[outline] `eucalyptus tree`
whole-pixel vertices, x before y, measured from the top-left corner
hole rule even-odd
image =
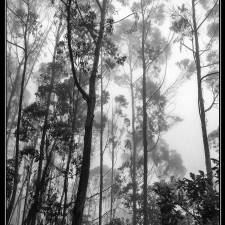
[[[114,218],[113,205],[115,199],[113,187],[114,182],[115,178],[113,177],[115,177],[114,173],[117,154],[116,155],[116,150],[121,144],[121,138],[124,132],[124,128],[123,128],[119,125],[119,121],[122,119],[126,120],[126,115],[123,113],[122,108],[127,108],[128,103],[124,95],[118,95],[120,96],[115,96],[115,97],[112,101],[112,111],[111,124],[111,133],[110,137],[111,147],[111,157],[112,161],[111,168],[111,195],[110,214],[110,221]],[[115,103],[115,107],[114,105]]]
[[[183,178],[186,172],[186,170],[183,164],[183,160],[178,152],[169,148],[168,144],[162,139],[158,143],[155,149],[151,151],[151,154],[148,154],[148,158],[151,163],[149,163],[150,167],[148,174],[149,178],[158,182],[166,182],[171,179]],[[132,215],[133,211],[132,206],[133,197],[132,188],[132,161],[130,161],[130,155],[129,144],[127,143],[126,149],[124,149],[123,159],[123,163],[118,169],[119,172],[115,179],[116,183],[115,189],[117,190],[116,193],[117,199],[121,199],[123,208],[127,213],[127,215]],[[139,153],[137,156],[137,177],[136,181],[137,185],[137,192],[136,196],[137,202],[137,223],[139,224],[143,223],[143,215],[144,201],[142,185],[143,185],[143,155]],[[152,189],[152,183],[148,182],[148,208],[147,210],[148,216],[152,216],[151,224],[159,224],[157,198],[154,193]],[[132,219],[128,216],[123,215],[123,219]]]
[[[73,218],[72,223],[73,225],[82,223],[82,220],[84,208],[89,176],[90,165],[90,161],[92,138],[92,130],[96,97],[95,85],[96,81],[98,65],[101,47],[105,31],[105,23],[107,8],[108,1],[104,0],[101,5],[100,1],[96,1],[98,6],[99,14],[94,11],[88,3],[74,2],[70,1],[64,2],[66,11],[67,29],[67,39],[69,54],[71,62],[72,71],[74,79],[75,84],[83,97],[87,103],[87,114],[85,128],[84,142],[84,146],[81,170],[79,184],[75,203],[73,211]],[[74,64],[76,57],[73,53],[73,44],[78,48],[82,45],[84,49],[88,53],[91,49],[92,53],[88,55],[93,59],[88,58],[84,58],[83,64],[87,68],[85,64],[89,64],[90,73],[87,73],[88,77],[89,90],[89,94],[84,90],[79,82]],[[96,28],[97,23],[99,23],[99,29]],[[79,39],[75,37],[78,35]],[[76,31],[79,30],[79,33]]]
[[[47,37],[51,29],[51,22],[46,25],[42,25],[46,19],[46,13],[49,9],[44,2],[28,1],[24,2],[20,1],[17,2],[9,1],[7,3],[7,57],[7,96],[7,106],[6,123],[8,131],[7,132],[7,146],[13,129],[14,129],[14,122],[16,118],[16,113],[18,115],[20,90],[19,89],[20,86],[19,81],[25,70],[23,90],[25,95],[26,91],[27,92],[26,88],[29,81],[33,74],[34,69],[37,62],[40,57],[43,47],[46,43]],[[25,59],[26,57],[26,67],[24,67]],[[25,55],[25,49],[27,50]]]
[[[78,141],[74,139],[75,133],[78,134],[82,131],[83,123],[83,119],[82,114],[85,107],[80,97],[79,99],[79,92],[71,84],[73,77],[65,78],[62,83],[61,79],[56,79],[52,88],[50,87],[51,73],[51,63],[42,70],[40,82],[38,89],[36,101],[24,110],[22,126],[20,131],[21,140],[29,142],[35,134],[36,132],[40,141],[42,133],[42,124],[44,124],[45,118],[46,107],[49,91],[54,95],[49,106],[50,110],[48,117],[48,128],[46,132],[45,147],[43,162],[43,169],[39,186],[39,195],[38,202],[35,202],[36,198],[37,186],[34,182],[32,191],[30,194],[28,204],[29,211],[24,224],[32,223],[30,213],[33,209],[33,214],[36,218],[35,221],[38,221],[41,214],[43,220],[50,221],[54,221],[57,223],[64,223],[66,218],[68,203],[68,180],[72,178],[72,180],[74,175],[79,173],[79,155],[78,153],[79,145]],[[57,184],[57,179],[54,179],[53,168],[58,169],[57,177],[63,177],[62,191],[60,183]],[[58,60],[58,67],[55,67],[59,73],[56,75],[61,75],[65,72],[61,71]],[[39,167],[40,155],[38,151],[37,162]],[[73,171],[73,167],[74,163],[76,168],[75,174]],[[57,199],[61,194],[61,199],[58,203]],[[36,176],[34,175],[32,180],[36,181]],[[67,154],[67,162],[65,162],[66,156]],[[64,205],[62,202],[64,196]],[[41,65],[42,69],[45,65]],[[63,74],[67,77],[67,73]],[[53,159],[56,155],[57,159]],[[63,208],[62,214],[61,212],[61,208]],[[37,207],[35,212],[34,210]]]
[[[9,14],[11,14],[12,21],[8,23],[8,29],[9,33],[7,43],[13,46],[14,53],[18,60],[18,67],[12,87],[7,107],[7,124],[10,115],[11,105],[13,99],[17,91],[19,79],[22,70],[20,90],[19,95],[18,112],[16,129],[15,158],[15,168],[13,190],[9,205],[7,209],[7,224],[11,215],[16,196],[17,189],[18,185],[19,159],[19,132],[21,120],[23,97],[26,83],[29,79],[28,76],[26,81],[27,68],[30,63],[32,63],[32,58],[35,54],[33,53],[43,45],[43,34],[40,30],[41,22],[38,17],[37,5],[36,1],[29,1],[31,0],[22,2],[21,0],[18,4],[12,2],[8,2],[7,7]],[[8,141],[12,129],[10,127],[8,135]],[[11,75],[10,67],[8,67],[9,71],[9,78],[12,78]],[[15,108],[15,113],[17,113],[17,105]],[[22,57],[20,62],[19,57]],[[22,65],[23,65],[23,69],[21,70]],[[16,118],[14,116],[13,120]],[[20,49],[20,51],[17,50]]]
[[[102,222],[102,202],[103,180],[103,172],[102,168],[103,162],[103,155],[108,144],[109,140],[109,134],[106,140],[106,141],[104,149],[103,151],[103,133],[105,129],[107,119],[106,116],[103,111],[103,106],[108,103],[110,97],[109,93],[106,89],[109,83],[110,79],[112,75],[112,70],[113,70],[119,65],[123,64],[126,58],[125,56],[120,57],[118,53],[116,57],[116,53],[118,50],[112,40],[110,39],[104,42],[101,51],[101,62],[100,69],[101,67],[100,84],[100,116],[100,188],[99,195],[100,193],[99,206],[99,224],[103,223]],[[106,87],[104,89],[103,84],[103,78],[105,78],[106,83]],[[112,161],[112,166],[114,163],[112,159]],[[112,134],[113,132],[113,126],[112,128]],[[98,101],[97,99],[97,103],[98,105]]]
[[[125,51],[127,58],[124,65],[128,64],[129,68],[129,73],[127,73],[123,65],[123,69],[124,73],[121,75],[117,74],[115,77],[115,82],[120,86],[125,87],[129,87],[131,98],[131,108],[132,116],[131,120],[132,132],[132,157],[133,163],[132,161],[133,170],[132,168],[133,173],[132,178],[133,176],[133,224],[136,224],[136,155],[137,157],[136,148],[136,142],[135,119],[136,115],[135,110],[135,94],[136,90],[135,88],[134,73],[138,66],[140,66],[140,60],[137,55],[137,51],[139,43],[138,35],[135,33],[129,34],[127,31],[126,33],[127,27],[132,27],[133,23],[132,21],[126,19],[126,20],[122,21],[116,28],[116,33],[115,31],[114,37],[117,42],[119,46],[122,45],[127,47],[129,51]]]
[[[218,81],[215,80],[216,76],[218,77],[219,73],[216,65],[218,65],[218,54],[216,54],[218,46],[216,39],[218,35],[218,17],[219,1],[199,1],[191,0],[191,7],[188,7],[184,4],[172,13],[173,19],[171,29],[175,31],[178,35],[177,41],[179,41],[181,45],[188,49],[192,52],[195,65],[196,73],[197,77],[198,97],[198,103],[199,113],[201,124],[203,142],[204,148],[206,169],[207,173],[208,179],[209,184],[212,184],[212,173],[210,157],[209,145],[207,136],[206,119],[206,112],[212,108],[216,104],[216,100],[218,97],[219,92],[218,87]],[[214,80],[213,82],[208,80],[208,86],[212,88],[213,98],[212,103],[206,110],[203,94],[203,82],[211,76]],[[199,37],[205,28],[205,23],[209,20],[207,28],[209,37],[206,43],[200,43],[200,38]],[[205,17],[199,21],[199,17],[196,9],[201,10],[200,3],[207,11]],[[202,74],[205,68],[212,68],[212,70],[207,74],[203,76]],[[207,65],[202,65],[204,61],[208,62],[211,58],[212,61]],[[208,52],[208,50],[211,50],[205,58],[203,54]],[[214,48],[216,51],[212,51]]]
[[[124,21],[123,25],[119,30],[120,35],[119,38],[121,43],[126,43],[128,51],[129,73],[124,72],[124,76],[121,76],[118,83],[122,84],[129,87],[131,91],[132,113],[132,144],[133,154],[132,158],[133,162],[133,190],[134,194],[133,198],[133,224],[136,224],[135,214],[136,208],[136,203],[135,199],[136,193],[135,187],[136,165],[136,134],[135,121],[139,115],[135,115],[135,106],[134,101],[135,97],[134,95],[136,87],[142,76],[143,78],[143,106],[145,110],[141,110],[144,114],[143,129],[143,142],[146,150],[147,142],[144,133],[147,135],[147,126],[146,128],[147,121],[147,117],[145,112],[148,104],[150,100],[147,101],[146,96],[146,76],[150,73],[156,76],[159,74],[159,65],[165,63],[165,55],[161,53],[165,51],[169,56],[169,45],[172,39],[168,44],[159,31],[153,24],[161,25],[164,20],[164,15],[163,11],[164,5],[160,2],[151,1],[135,2],[131,4],[127,1],[120,1],[123,5],[127,6],[131,5],[130,7],[131,11],[136,13],[135,16],[135,20],[132,27],[130,21]],[[134,72],[138,67],[142,67],[143,75],[134,81]],[[147,168],[145,165],[145,174],[147,174]],[[130,26],[132,28],[129,30],[126,28]],[[154,69],[150,67],[154,64]],[[147,154],[147,150],[143,152],[146,152],[143,154]],[[158,61],[158,66],[156,62],[156,61]],[[162,87],[159,85],[159,89]],[[139,114],[141,113],[139,110]]]
[[[55,43],[54,47],[52,63],[49,64],[46,69],[48,71],[42,70],[43,74],[42,75],[43,83],[46,82],[43,86],[44,87],[39,89],[39,91],[40,97],[45,100],[46,100],[46,104],[44,120],[42,134],[41,133],[40,150],[40,157],[38,165],[38,169],[36,183],[35,193],[34,197],[34,201],[30,209],[26,220],[26,224],[35,224],[36,218],[36,214],[38,213],[38,209],[40,194],[42,180],[44,179],[44,172],[45,170],[42,171],[44,155],[44,151],[45,145],[47,148],[46,134],[48,130],[48,122],[49,112],[51,101],[52,96],[53,86],[54,83],[57,78],[59,79],[60,74],[58,73],[62,71],[61,65],[57,65],[56,58],[57,48],[59,41],[64,29],[64,27],[62,23],[62,16],[59,15],[59,21],[58,25],[56,29],[55,38]],[[42,173],[43,171],[43,175],[42,177]],[[45,92],[42,91],[47,91]],[[47,158],[47,153],[46,156]]]

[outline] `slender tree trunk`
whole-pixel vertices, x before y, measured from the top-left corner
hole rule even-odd
[[[135,122],[134,101],[134,93],[132,77],[132,70],[131,72],[131,86],[130,84],[131,92],[131,98],[132,116],[132,138],[133,156],[133,225],[136,225],[136,159],[137,155],[136,150],[136,143],[135,126]]]
[[[99,204],[99,225],[103,224],[102,223],[102,200],[103,182],[103,79],[102,62],[102,53],[101,56],[101,122],[100,139],[100,190],[99,195],[100,193]]]
[[[8,146],[7,148],[8,144],[11,134],[13,127],[14,122],[16,118],[16,116],[19,106],[19,104],[17,104],[15,108],[16,108],[15,112],[12,119],[10,126],[9,131],[7,134],[6,147],[6,157],[8,157]]]
[[[112,122],[111,129],[112,145],[112,166],[111,181],[111,200],[110,215],[110,221],[112,221],[113,217],[113,198],[114,198],[113,194],[113,190],[114,174],[114,122],[113,117],[114,119],[113,110],[113,99],[112,102]]]
[[[73,117],[72,124],[71,139],[69,147],[69,153],[68,158],[67,165],[65,173],[64,185],[65,195],[64,201],[63,214],[62,225],[65,224],[64,222],[66,214],[67,197],[68,180],[68,175],[70,162],[72,157],[72,151],[74,146],[73,141],[74,143],[75,124],[76,124],[77,108],[79,95],[79,93],[78,91],[75,102],[75,108],[73,103]]]
[[[21,224],[20,223],[21,209],[22,200],[24,186],[26,182],[26,176],[28,176],[28,172],[26,175],[26,161],[24,160],[23,176],[22,182],[23,182],[21,189],[20,194],[18,198],[18,202],[19,200],[18,205],[19,203],[18,207],[18,211],[17,214],[18,212],[17,219],[17,225]],[[21,199],[19,199],[20,197]]]
[[[55,224],[57,224],[58,218],[60,216],[61,208],[64,196],[64,190],[65,190],[63,185],[63,188],[60,200],[60,205],[59,209],[55,218]]]
[[[23,72],[22,77],[20,94],[19,103],[19,108],[17,124],[16,141],[15,163],[15,171],[13,185],[13,191],[12,195],[6,215],[6,223],[8,224],[12,211],[15,201],[18,183],[19,182],[18,178],[19,166],[19,136],[20,124],[22,111],[22,107],[24,88],[24,84],[27,66],[27,58],[28,60],[27,51],[27,42],[26,37],[27,27],[26,29],[24,39],[25,46],[24,51],[25,58],[24,63]],[[29,18],[29,13],[28,16]]]
[[[25,174],[24,173],[26,172],[23,172],[23,174],[22,185],[18,196],[15,202],[15,204],[13,208],[12,213],[9,220],[9,225],[14,215],[14,213],[16,210],[18,203],[19,205],[22,200],[22,196],[21,198],[23,190],[23,189],[26,182],[24,178],[25,178]]]
[[[27,217],[27,221],[25,221],[25,224],[29,225],[27,224],[35,225],[37,215],[39,212],[39,208],[43,201],[44,195],[47,185],[46,178],[49,174],[50,170],[49,171],[49,166],[51,162],[52,158],[53,150],[54,150],[56,145],[57,139],[56,139],[53,144],[48,156],[47,157],[47,161],[45,167],[44,167],[42,176],[40,181],[39,197],[36,202],[33,203]]]
[[[192,8],[193,14],[192,12],[193,25],[195,41],[195,60],[197,72],[197,76],[198,96],[198,103],[200,115],[201,124],[203,141],[204,146],[205,158],[206,168],[208,180],[209,183],[212,187],[212,173],[210,157],[209,145],[208,142],[206,125],[205,112],[204,101],[202,92],[201,81],[201,71],[200,58],[199,51],[198,34],[196,22],[195,9],[194,0],[192,0]]]
[[[26,213],[27,204],[29,189],[30,184],[30,180],[32,169],[34,157],[33,159],[32,157],[31,162],[29,168],[27,172],[28,176],[27,180],[27,184],[25,197],[24,206],[22,220],[21,224],[24,225],[24,221]]]
[[[103,37],[105,20],[107,0],[103,0],[103,3],[101,7],[101,17],[100,28],[94,54],[94,60],[93,67],[90,78],[89,83],[89,95],[87,101],[87,114],[85,126],[84,144],[82,164],[78,189],[75,205],[73,210],[73,214],[72,225],[81,225],[86,197],[89,176],[90,166],[91,145],[92,143],[92,132],[94,113],[96,99],[96,95],[95,84],[98,65],[101,46],[102,41]],[[69,9],[70,11],[70,6]]]
[[[143,9],[143,5],[142,0],[141,0],[142,10],[142,53],[143,71],[143,142],[144,160],[144,185],[143,189],[144,197],[144,225],[148,225],[148,221],[147,202],[147,174],[148,170],[147,163],[147,116],[146,97],[146,65],[144,49],[145,49],[145,35],[146,31],[145,26],[145,21]]]
[[[42,41],[38,51],[36,55],[30,70],[29,73],[27,80],[25,82],[25,89],[26,87],[27,86],[29,81],[34,68],[38,60],[38,56],[40,55],[42,49],[47,38],[53,24],[53,21],[49,28],[44,37]]]
[[[41,183],[42,167],[44,156],[45,136],[46,136],[48,121],[49,110],[50,104],[51,99],[52,89],[51,89],[48,94],[47,103],[44,120],[43,129],[41,138],[40,149],[40,156],[39,161],[37,178],[36,183],[36,188],[34,198],[34,202],[31,207],[28,214],[26,224],[29,225],[34,225],[36,220],[36,215],[38,211],[39,203],[38,201],[40,197]],[[56,50],[57,46],[60,36],[60,31],[62,23],[62,21],[60,21],[56,36],[56,40],[54,50],[52,64],[52,72],[50,84],[51,88],[52,88],[54,83],[55,77],[55,64]]]
[[[21,68],[23,64],[23,59],[19,64],[18,68],[17,69],[16,77],[15,77],[12,88],[9,99],[6,110],[6,127],[8,127],[8,122],[11,109],[11,105],[12,99],[14,96],[16,92],[18,83],[19,81],[19,77],[21,76],[19,76],[21,69]]]
[[[132,116],[131,120],[132,130],[132,146],[133,152],[132,163],[133,165],[131,169],[132,169],[132,173],[133,191],[133,219],[132,224],[135,225],[136,225],[136,154],[137,156],[136,149],[136,141],[135,124],[135,110],[134,97],[134,93],[133,76],[133,70],[131,64],[131,56],[130,47],[129,49],[129,57],[130,61],[129,61],[130,79],[130,83],[131,101],[131,108]]]
[[[9,117],[11,110],[11,104],[12,98],[13,98],[15,94],[17,89],[17,85],[19,77],[19,75],[21,67],[23,64],[24,58],[19,64],[17,71],[17,72],[13,85],[9,100],[7,105],[6,112],[6,127],[8,127]],[[29,73],[28,78],[23,82],[25,82],[24,86],[24,90],[25,90],[31,75],[33,71],[33,69],[37,61],[38,56],[40,53],[46,39],[51,27],[50,27],[48,31],[46,33],[45,37],[42,42],[38,52],[36,55],[34,62]],[[10,126],[9,132],[7,134],[7,142],[6,146],[8,145],[8,141],[11,134],[12,126]]]
[[[32,157],[31,162],[28,169],[27,174],[27,178],[28,176],[27,181],[26,193],[25,195],[24,208],[23,213],[22,220],[21,224],[24,225],[25,216],[26,216],[27,203],[29,190],[30,184],[30,180],[32,172],[32,168],[34,159],[34,157]],[[34,149],[36,149],[38,138],[38,133],[36,137],[35,136],[34,145]]]

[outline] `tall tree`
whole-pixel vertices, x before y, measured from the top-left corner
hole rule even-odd
[[[196,21],[195,6],[195,0],[192,0],[192,12],[193,28],[195,44],[195,61],[197,73],[197,77],[198,95],[198,102],[200,118],[201,121],[202,135],[204,147],[205,157],[206,165],[206,169],[209,183],[212,184],[212,170],[210,158],[210,154],[208,141],[206,125],[205,110],[204,101],[202,92],[201,73],[201,66],[200,61],[199,46],[198,33],[198,29]]]
[[[12,9],[10,9],[21,23],[18,29],[22,29],[22,42],[23,46],[18,45],[8,41],[10,43],[23,50],[24,58],[23,70],[22,74],[20,90],[19,99],[19,105],[16,130],[16,134],[15,155],[15,168],[14,179],[13,190],[9,205],[7,209],[6,223],[7,222],[8,223],[11,215],[16,196],[17,189],[19,180],[18,181],[19,175],[19,132],[21,119],[24,90],[24,86],[25,82],[26,74],[28,59],[29,56],[35,48],[34,43],[33,45],[29,45],[29,39],[32,34],[35,38],[34,31],[36,28],[37,30],[37,19],[38,17],[35,11],[32,11],[32,8],[34,8],[33,2],[31,1],[27,1],[24,8],[17,9],[16,13],[15,11],[14,13]],[[10,107],[10,103],[9,101],[8,108],[8,115],[9,113]]]
[[[206,121],[206,112],[211,109],[215,102],[217,95],[218,97],[218,92],[214,93],[214,98],[211,106],[206,110],[204,100],[203,93],[203,80],[207,77],[217,75],[220,73],[217,71],[213,71],[206,75],[202,77],[202,72],[203,68],[212,65],[202,66],[201,63],[202,54],[206,52],[212,48],[212,44],[216,36],[217,36],[218,26],[213,23],[214,32],[208,43],[204,46],[202,46],[206,49],[201,50],[199,41],[200,29],[208,18],[215,17],[211,15],[216,15],[218,10],[218,0],[214,2],[212,7],[208,11],[204,19],[197,25],[196,6],[200,2],[204,8],[208,5],[209,1],[201,2],[203,1],[197,2],[195,0],[191,0],[191,9],[186,8],[185,4],[182,5],[182,7],[178,7],[178,11],[175,10],[174,16],[175,20],[173,21],[171,29],[175,31],[175,32],[179,34],[178,39],[180,42],[181,46],[184,46],[192,52],[194,60],[196,71],[197,78],[198,98],[198,102],[199,114],[201,123],[202,137],[204,149],[205,157],[205,162],[208,179],[208,181],[212,186],[212,171],[211,166],[209,146],[207,134]],[[191,48],[186,44],[184,44],[184,38],[190,38],[192,46]],[[208,60],[210,57],[215,58],[212,54],[207,56]],[[213,61],[212,66],[219,62]],[[213,24],[209,24],[210,26]]]
[[[112,113],[111,130],[111,142],[112,140],[111,150],[112,154],[111,157],[112,162],[111,160],[111,194],[110,211],[110,222],[113,218],[113,203],[114,199],[113,186],[112,186],[114,182],[114,159],[115,149],[114,132],[115,132],[114,129],[114,115],[113,100],[112,102]]]
[[[101,46],[103,38],[104,31],[105,25],[105,20],[107,9],[107,0],[103,0],[101,5],[98,0],[96,2],[99,8],[101,16],[100,17],[100,26],[97,37],[92,32],[87,25],[84,20],[84,24],[89,32],[93,36],[95,45],[94,54],[93,64],[89,80],[89,94],[86,93],[81,86],[77,78],[76,70],[74,66],[74,59],[73,52],[71,44],[72,34],[71,17],[72,19],[72,6],[74,7],[71,0],[69,0],[66,6],[67,14],[67,28],[68,46],[71,63],[72,69],[73,74],[75,83],[78,89],[87,103],[87,114],[85,127],[84,144],[82,163],[80,177],[76,199],[73,211],[73,215],[72,224],[75,225],[81,225],[82,221],[83,214],[85,202],[88,183],[89,174],[90,166],[90,160],[92,140],[92,132],[94,113],[95,108],[96,94],[95,85],[99,59]],[[79,13],[79,6],[76,2],[77,13]],[[92,20],[93,22],[93,18],[89,18]],[[80,16],[83,18],[81,13]],[[94,27],[90,28],[93,29]]]
[[[30,13],[28,23],[29,23],[26,35],[27,43],[27,49],[29,49],[27,52],[26,75],[23,89],[25,97],[27,92],[26,88],[29,81],[33,74],[34,69],[46,42],[47,37],[52,27],[52,23],[43,26],[42,23],[47,19],[44,13],[39,16],[39,12],[43,10],[46,6],[44,2],[28,1],[28,6],[20,0],[16,3],[10,0],[7,5],[7,11],[8,15],[7,24],[7,38],[8,46],[7,53],[8,57],[7,62],[7,74],[8,72],[7,80],[11,81],[7,83],[7,92],[9,92],[9,97],[7,96],[6,120],[7,132],[7,146],[14,126],[14,122],[18,113],[19,105],[19,80],[22,74],[22,67],[24,64],[25,57],[24,52],[22,52],[24,44],[24,38],[26,22],[26,7],[29,7]],[[26,103],[25,98],[23,100],[23,106]]]
[[[34,225],[36,220],[36,216],[38,212],[38,209],[40,202],[39,203],[41,187],[42,180],[44,180],[44,170],[42,175],[42,171],[44,156],[44,149],[46,142],[46,135],[48,128],[49,110],[51,102],[51,98],[53,90],[53,85],[55,81],[56,77],[57,69],[56,57],[57,47],[64,28],[62,24],[62,17],[61,17],[56,31],[55,42],[54,50],[53,55],[52,62],[50,65],[50,73],[51,71],[50,81],[48,85],[47,86],[49,85],[49,90],[47,94],[46,108],[45,113],[43,128],[40,145],[40,158],[38,166],[38,171],[37,176],[35,193],[34,197],[34,201],[30,209],[26,220],[26,224],[30,225],[30,224]]]
[[[146,35],[145,20],[144,9],[143,0],[141,0],[141,4],[142,24],[142,45],[141,49],[142,55],[142,62],[143,76],[143,80],[142,84],[143,88],[143,95],[142,93],[143,101],[143,123],[142,127],[143,131],[143,142],[144,162],[144,182],[143,186],[144,200],[144,209],[143,207],[144,215],[144,225],[147,225],[148,223],[147,203],[147,181],[148,173],[147,154],[147,144],[148,146],[147,139],[147,116],[146,97],[146,74],[147,66],[146,68],[145,49],[145,41]]]
[[[101,116],[100,120],[101,118],[100,138],[100,185],[99,196],[100,194],[99,203],[99,225],[103,224],[102,223],[102,200],[103,182],[103,75],[102,54],[102,50],[101,53]]]

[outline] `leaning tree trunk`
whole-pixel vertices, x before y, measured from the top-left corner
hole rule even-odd
[[[208,142],[206,125],[205,112],[204,101],[202,92],[201,81],[201,70],[200,59],[199,48],[198,35],[198,31],[196,23],[195,9],[194,0],[192,0],[192,8],[193,14],[192,12],[193,25],[195,41],[195,60],[197,72],[197,76],[198,96],[198,103],[200,115],[201,124],[203,141],[204,146],[205,158],[206,168],[208,180],[209,184],[212,185],[212,173],[210,157],[209,145]]]
[[[94,113],[96,98],[96,91],[95,89],[96,77],[98,66],[100,51],[103,37],[105,21],[106,9],[107,0],[103,0],[103,3],[100,9],[101,13],[101,17],[100,28],[94,54],[94,61],[92,70],[91,75],[89,81],[89,94],[87,100],[87,114],[85,126],[84,143],[83,156],[79,183],[76,200],[74,205],[73,214],[72,225],[82,225],[82,220],[85,202],[88,183],[90,167],[91,143],[92,145],[92,132]],[[70,50],[70,59],[72,53],[71,46],[69,46]],[[69,1],[69,6],[68,8],[70,12],[71,1]],[[68,33],[68,42],[70,42],[70,36]],[[68,23],[70,18],[68,17]],[[74,67],[73,72],[74,74]]]
[[[145,46],[145,35],[146,31],[145,26],[145,22],[143,8],[144,7],[141,7],[142,9],[142,54],[143,72],[143,142],[144,160],[144,185],[143,189],[144,197],[144,225],[148,225],[148,221],[147,204],[147,173],[148,169],[147,164],[147,116],[146,97],[146,69],[145,52],[144,54]],[[142,0],[141,1],[141,5],[143,6],[143,4]]]

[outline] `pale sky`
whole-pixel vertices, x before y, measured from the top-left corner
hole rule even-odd
[[[202,138],[201,126],[197,103],[197,87],[196,74],[194,74],[191,79],[184,83],[178,90],[173,102],[177,105],[176,106],[173,113],[183,118],[183,121],[177,124],[168,131],[163,137],[169,145],[170,149],[174,149],[181,154],[185,166],[187,170],[186,177],[189,172],[196,172],[199,170],[205,170],[205,159]],[[168,61],[167,70],[167,79],[170,79],[170,76],[177,76],[179,73],[179,71],[175,64],[178,60],[180,60],[189,56],[192,61],[192,55],[184,49],[180,53],[179,45],[174,45],[172,51],[172,55]],[[219,125],[219,109],[213,109],[206,113],[207,119],[207,129],[209,134],[213,130],[217,129]],[[110,89],[107,89],[109,92],[114,93],[113,95],[124,94],[125,96],[129,95],[127,90],[123,88],[116,88],[116,94],[115,93],[115,86]],[[128,15],[129,15],[129,11],[125,10],[120,10],[114,20],[120,19]],[[28,88],[32,95],[30,101],[34,101],[34,93],[37,91],[33,84],[29,83]],[[168,38],[168,30],[169,24],[165,24],[161,31]],[[208,92],[204,93],[206,107],[210,104]],[[95,157],[93,162],[92,167],[99,166],[99,156]],[[105,159],[105,164],[110,165],[109,157],[105,154],[104,161]],[[45,61],[51,60],[51,55],[49,54]],[[165,64],[161,67],[164,68]]]

